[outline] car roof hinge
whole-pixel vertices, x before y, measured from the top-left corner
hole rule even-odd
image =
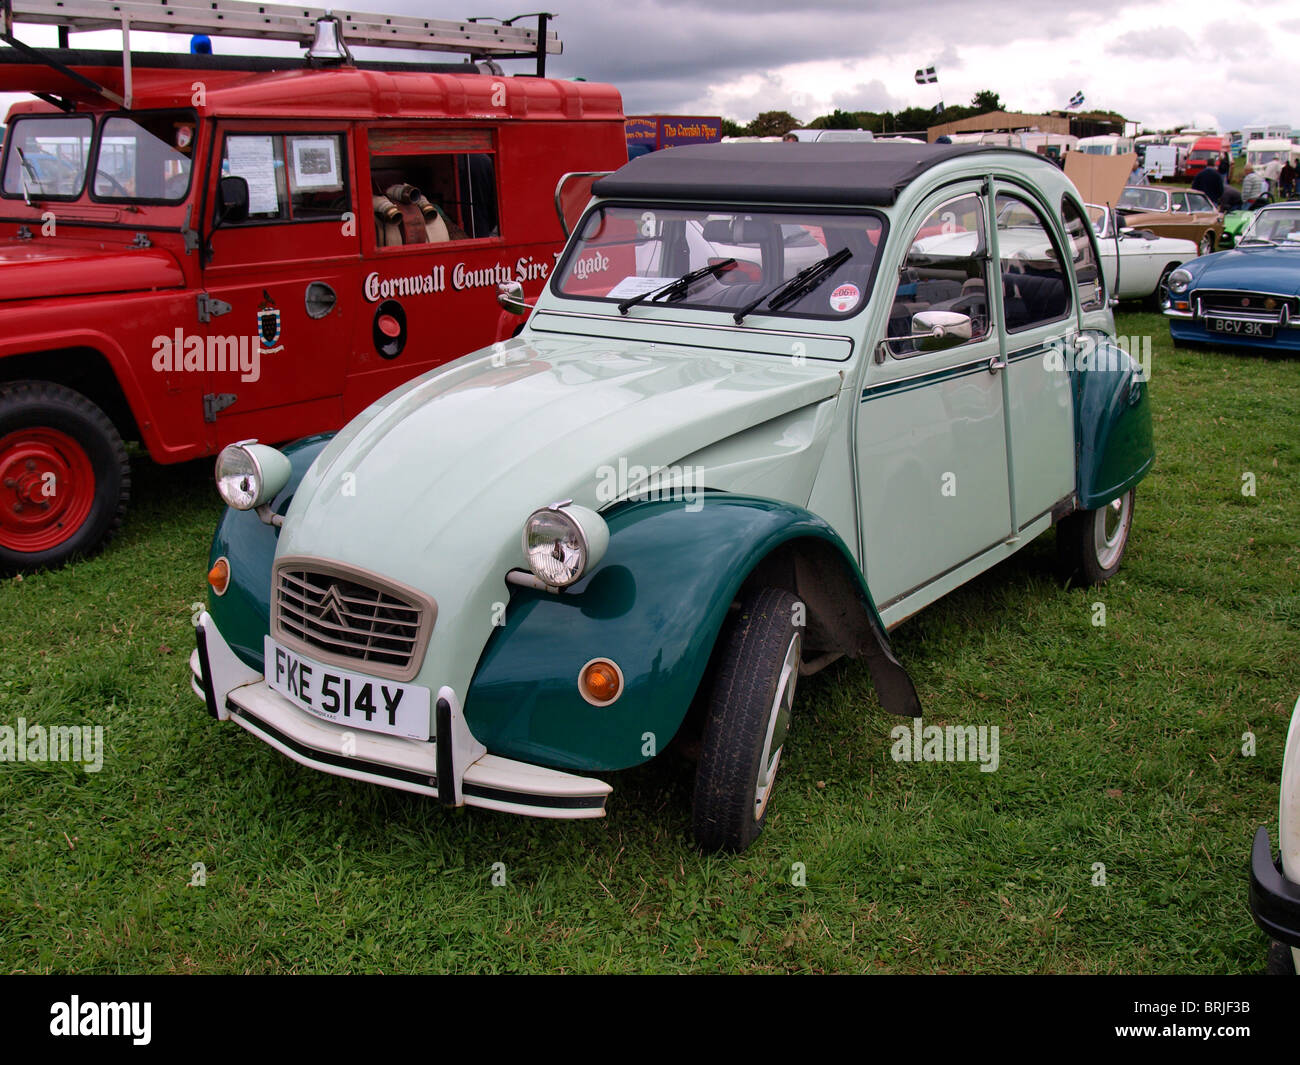
[[[199,292],[197,296],[197,305],[198,319],[200,323],[207,323],[213,318],[229,313],[232,308],[230,303],[211,296],[205,292]]]
[[[204,422],[212,423],[216,421],[218,413],[232,405],[237,401],[237,395],[233,393],[208,393],[203,396]]]

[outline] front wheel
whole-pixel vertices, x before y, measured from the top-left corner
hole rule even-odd
[[[1202,237],[1198,245],[1198,251],[1199,255],[1207,255],[1213,253],[1215,249],[1215,237],[1213,231],[1207,231]]]
[[[705,851],[743,851],[759,836],[765,823],[771,794],[788,734],[802,651],[802,628],[796,623],[799,603],[794,595],[782,589],[763,588],[746,597],[729,631],[723,630],[724,642],[710,698],[697,771],[694,797],[693,832],[698,845]]]
[[[1122,496],[1098,509],[1079,511],[1063,519],[1057,527],[1058,555],[1066,578],[1080,577],[1086,585],[1102,584],[1117,572],[1126,548],[1133,518],[1135,490],[1131,489]]]
[[[1162,310],[1169,296],[1168,285],[1170,276],[1181,264],[1171,263],[1166,266],[1160,276],[1152,296],[1155,309]]]
[[[102,410],[84,396],[63,386],[45,382],[23,381],[0,386],[0,572],[22,572],[61,565],[75,556],[92,554],[116,531],[124,514],[130,487],[129,466],[122,438]]]

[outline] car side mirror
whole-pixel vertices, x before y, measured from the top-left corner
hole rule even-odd
[[[957,312],[936,310],[929,310],[915,313],[911,320],[912,339],[919,351],[938,351],[957,346],[971,339],[973,330],[971,316]]]
[[[517,281],[512,281],[497,285],[498,292],[497,301],[501,307],[509,313],[521,316],[527,314],[532,307],[525,301],[522,284]]]
[[[221,179],[218,187],[217,204],[217,225],[240,223],[247,220],[249,212],[249,190],[247,180],[240,176],[226,176]]]

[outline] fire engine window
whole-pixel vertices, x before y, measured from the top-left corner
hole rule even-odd
[[[192,113],[167,113],[109,117],[102,126],[93,175],[92,197],[99,200],[159,202],[178,202],[186,196],[190,185],[196,118]]]
[[[343,137],[338,134],[305,133],[277,134],[229,134],[224,138],[221,175],[243,177],[249,189],[249,210],[247,223],[314,221],[339,218],[351,208],[347,179],[348,170]]]
[[[425,154],[372,154],[370,161],[371,190],[378,247],[382,247],[499,237],[494,154],[487,152]]]
[[[84,183],[93,126],[90,116],[24,116],[14,120],[10,126],[6,148],[2,188],[4,196],[31,199],[74,198],[81,193]]]

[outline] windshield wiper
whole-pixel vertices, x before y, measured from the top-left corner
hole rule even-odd
[[[765,292],[732,315],[736,324],[741,324],[744,318],[766,300],[770,300],[768,310],[775,310],[813,290],[836,268],[853,256],[846,246],[802,270],[772,290]]]
[[[684,295],[691,284],[708,276],[715,276],[736,264],[735,258],[729,258],[687,273],[662,287],[648,291],[621,301],[617,306],[620,313],[625,316],[630,308],[648,299],[656,301],[669,298],[675,295]]]
[[[32,207],[28,179],[29,175],[40,187],[40,192],[44,192],[43,186],[35,170],[28,161],[22,147],[14,146],[20,161],[20,169],[22,176],[23,195],[25,203],[28,207]]]

